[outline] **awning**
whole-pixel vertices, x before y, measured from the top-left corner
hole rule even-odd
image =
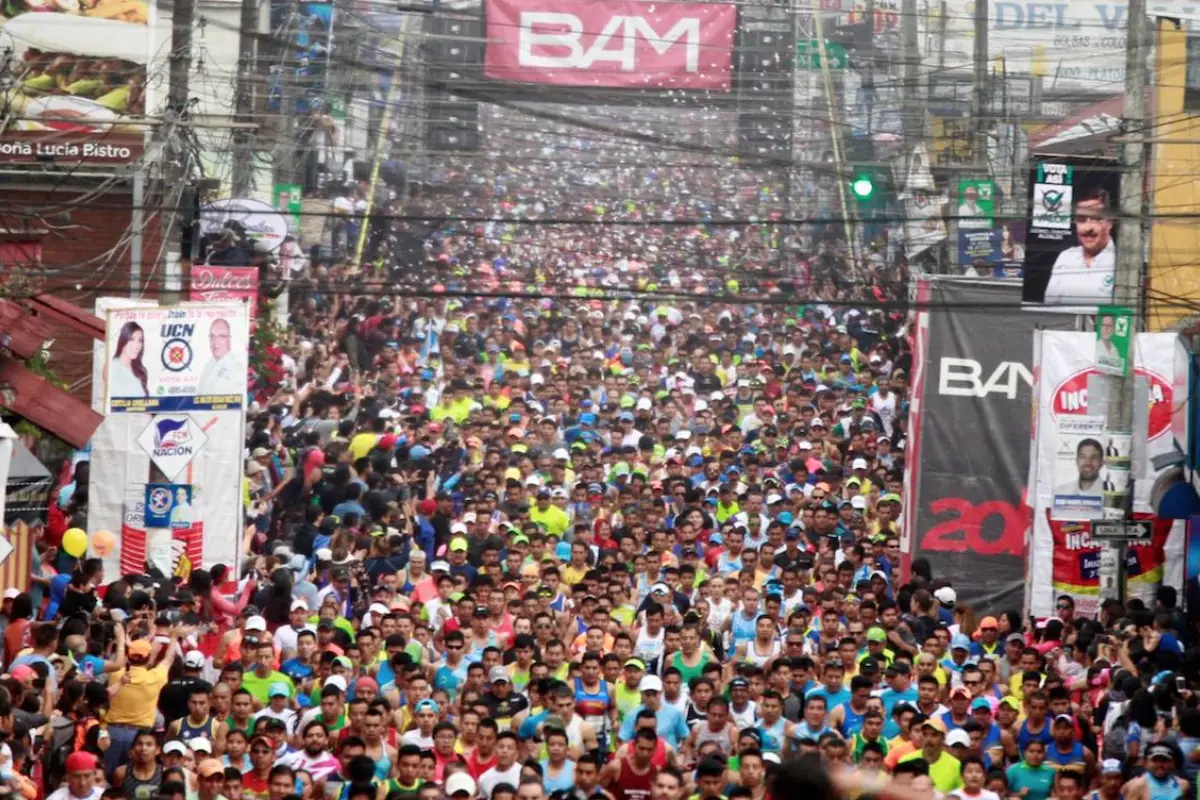
[[[1118,144],[1113,139],[1119,133],[1124,101],[1122,94],[1088,106],[1065,120],[1048,125],[1029,135],[1029,152],[1041,155],[1088,155],[1113,157],[1117,155]]]

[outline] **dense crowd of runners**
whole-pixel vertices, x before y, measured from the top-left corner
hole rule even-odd
[[[925,564],[902,565],[900,528],[911,358],[900,285],[873,251],[851,266],[829,231],[776,225],[795,198],[734,165],[680,166],[641,147],[615,154],[576,132],[552,128],[501,158],[456,164],[416,207],[437,218],[415,263],[389,250],[407,224],[387,219],[367,270],[315,263],[309,284],[295,283],[290,324],[270,373],[249,376],[246,561],[199,568],[186,577],[105,574],[96,559],[66,559],[53,544],[87,509],[86,467],[56,494],[28,592],[4,592],[0,690],[0,793],[32,800],[544,800],[719,800],[804,797],[990,800],[1169,800],[1191,794],[1200,760],[1193,629],[1164,588],[1156,606],[1107,604],[1100,619],[1082,619],[1063,597],[1052,619],[1029,620],[1017,609],[970,608]],[[340,236],[351,242],[361,221],[348,217]],[[363,278],[387,274],[401,292]]]

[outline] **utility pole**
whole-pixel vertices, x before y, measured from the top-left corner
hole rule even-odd
[[[1129,0],[1128,11],[1125,86],[1122,130],[1120,193],[1120,231],[1117,243],[1113,304],[1130,312],[1130,335],[1133,339],[1142,326],[1142,280],[1144,253],[1144,217],[1143,213],[1146,167],[1145,136],[1148,22],[1145,0]],[[1106,436],[1132,440],[1135,381],[1133,363],[1128,363],[1122,375],[1105,377],[1107,393],[1106,416]],[[1105,543],[1101,558],[1101,593],[1104,600],[1112,597],[1123,600],[1125,593],[1125,542]],[[1134,484],[1131,471],[1123,492],[1106,492],[1103,511],[1106,519],[1129,520]],[[1122,467],[1129,470],[1129,460],[1108,464],[1109,469]],[[1134,360],[1135,346],[1130,351],[1128,361]]]
[[[901,0],[901,48],[903,64],[903,73],[902,88],[905,153],[909,155],[915,143],[923,134],[923,127],[924,114],[917,99],[920,79],[920,50],[918,41],[917,10],[917,0]]]
[[[303,56],[295,42],[295,34],[300,16],[300,0],[292,0],[286,14],[282,33],[276,32],[281,38],[284,53],[280,63],[280,120],[276,134],[277,138],[274,156],[274,180],[276,184],[292,182],[299,169],[295,136],[296,76]]]
[[[169,64],[168,104],[163,145],[164,159],[160,192],[163,209],[160,219],[164,228],[162,235],[167,262],[164,266],[164,295],[168,302],[179,299],[184,279],[190,275],[192,253],[181,253],[181,229],[185,220],[190,222],[191,208],[183,208],[183,189],[191,180],[191,156],[186,143],[186,131],[180,123],[189,115],[190,89],[190,70],[192,66],[193,27],[197,0],[177,0],[173,7]]]
[[[846,169],[846,162],[842,136],[842,122],[837,112],[840,105],[836,97],[824,32],[823,11],[820,7],[814,10],[814,18],[822,78],[824,87],[835,167],[836,180],[842,212],[843,230],[850,256],[851,270],[852,277],[856,277],[863,265],[860,259],[860,249],[858,245],[858,219],[857,210],[847,197],[847,182],[849,175]]]
[[[255,135],[250,126],[253,122],[255,66],[259,21],[257,0],[241,0],[239,36],[239,54],[236,79],[235,118],[238,125],[233,134],[234,150],[232,169],[232,196],[243,197],[249,195],[252,187],[254,166],[253,145]]]
[[[360,225],[359,235],[354,251],[353,270],[363,270],[362,260],[368,239],[369,229],[377,192],[381,167],[385,154],[391,150],[392,117],[400,100],[400,83],[405,73],[405,68],[403,63],[411,14],[406,12],[402,16],[397,36],[397,50],[395,58],[395,65],[391,73],[390,85],[382,117],[370,174],[365,207]]]
[[[868,138],[874,134],[873,121],[873,115],[875,98],[874,75],[875,47],[874,39],[876,30],[875,21],[875,0],[865,0],[864,7],[864,16],[869,26],[868,45],[865,62],[862,67],[862,89],[867,111],[867,122],[866,127]]]
[[[988,126],[985,120],[990,111],[988,63],[989,51],[988,37],[989,5],[988,0],[975,0],[974,19],[973,75],[972,110],[972,159],[977,169],[986,170],[987,160]]]

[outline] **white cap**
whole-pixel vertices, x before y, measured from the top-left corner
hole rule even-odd
[[[852,469],[868,469],[868,464],[866,459],[860,457],[856,458],[852,461]]]
[[[530,383],[533,385],[540,385],[544,384],[545,378],[539,373],[533,373],[530,377]]]
[[[347,683],[344,677],[340,675],[332,675],[323,682],[323,687],[335,686],[343,692],[347,692]]]
[[[213,746],[211,741],[205,737],[195,737],[188,740],[187,744],[193,752],[202,752],[210,754],[213,752]]]
[[[267,631],[267,625],[265,619],[261,616],[257,615],[253,615],[246,620],[244,631]]]
[[[813,448],[812,443],[807,440],[802,440],[797,445],[798,449],[803,450],[810,450]]]
[[[709,406],[706,400],[699,399],[694,402],[693,407],[694,411],[697,412],[705,411],[709,409]]]
[[[564,487],[556,486],[551,491],[551,496],[555,498],[565,498],[569,496],[567,491]]]
[[[969,734],[964,730],[959,728],[949,732],[946,736],[945,741],[945,746],[949,747],[956,746],[962,746],[969,747],[971,743]]]
[[[661,679],[657,676],[653,675],[647,675],[640,680],[638,687],[639,692],[652,691],[663,692],[663,686]]]
[[[717,402],[725,400],[725,395],[723,391],[718,390],[712,392],[709,397],[710,401]]]
[[[686,441],[690,439],[692,435],[691,431],[687,429],[682,429],[677,431],[675,435],[676,440],[681,441]]]
[[[308,612],[309,608],[307,601],[301,597],[297,597],[291,601],[290,610],[296,610],[300,609]]]
[[[184,657],[183,662],[184,668],[195,669],[200,669],[204,667],[206,660],[204,654],[197,650],[190,650]]]
[[[1122,762],[1119,759],[1113,758],[1104,759],[1101,765],[1101,770],[1102,774],[1122,774],[1123,772]]]
[[[387,614],[391,613],[390,609],[387,605],[377,602],[371,604],[367,610],[373,614],[377,614],[386,616]]]
[[[935,598],[944,605],[952,605],[955,603],[957,598],[955,590],[950,586],[938,588],[934,593]]]
[[[163,750],[163,754],[177,753],[182,755],[186,755],[188,751],[188,747],[182,742],[178,740],[171,740],[164,745]]]
[[[857,510],[864,510],[867,506],[867,502],[865,497],[861,495],[855,495],[850,501],[853,508]]]
[[[18,589],[14,588],[9,588],[4,591],[3,596],[3,600],[8,600],[15,599],[20,593]]]
[[[453,534],[464,534],[468,533],[467,527],[464,523],[460,522],[454,522],[450,527],[450,532]]]
[[[441,559],[433,562],[430,568],[430,572],[444,572],[448,573],[450,569],[449,563]]]
[[[556,460],[570,460],[570,455],[568,451],[564,448],[557,448],[553,453],[553,458]]]
[[[456,772],[448,777],[445,782],[444,789],[444,794],[452,798],[455,794],[462,793],[466,793],[469,797],[474,797],[477,792],[477,785],[470,775],[464,772]]]
[[[766,503],[770,505],[781,502],[784,498],[782,496],[776,493],[772,493],[766,497]]]
[[[332,550],[328,548],[318,548],[315,552],[315,557],[317,561],[332,561]]]

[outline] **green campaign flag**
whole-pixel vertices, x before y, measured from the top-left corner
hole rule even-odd
[[[302,188],[299,184],[289,183],[275,184],[274,191],[276,208],[288,217],[293,235],[299,233],[302,208]]]
[[[1128,371],[1130,346],[1133,334],[1133,314],[1131,309],[1117,306],[1099,306],[1098,311],[1096,329],[1095,362],[1097,370],[1111,375],[1122,376],[1126,375]]]

